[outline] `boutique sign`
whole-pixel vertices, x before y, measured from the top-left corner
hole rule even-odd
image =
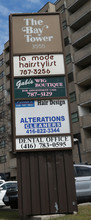
[[[14,81],[14,89],[15,99],[20,99],[20,101],[22,97],[24,99],[29,98],[27,99],[34,98],[41,98],[58,97],[62,97],[66,96],[66,92],[65,77],[63,76],[51,77],[31,78],[15,78]]]

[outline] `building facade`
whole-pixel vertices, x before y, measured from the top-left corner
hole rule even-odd
[[[40,9],[39,13],[43,12],[45,13],[56,12],[60,12],[61,16],[61,21],[63,37],[64,42],[65,56],[66,68],[68,79],[69,96],[72,125],[74,145],[73,150],[73,161],[87,163],[91,164],[91,66],[90,62],[91,58],[91,45],[90,41],[91,37],[91,20],[90,22],[91,12],[90,10],[91,6],[91,0],[58,0],[53,4],[49,2]],[[12,153],[11,130],[11,116],[10,85],[10,77],[9,54],[9,41],[4,46],[4,50],[2,55],[0,57],[0,172],[3,172],[10,176],[10,178],[15,179],[17,175],[17,169],[16,154]]]
[[[11,110],[10,91],[10,61],[9,44],[9,40],[4,46],[4,50],[0,57],[0,176],[5,176],[3,177],[7,179],[6,180],[12,179],[17,179],[17,166],[16,153],[15,155],[12,151],[12,146],[11,127]]]

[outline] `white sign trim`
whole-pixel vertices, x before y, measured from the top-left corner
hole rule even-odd
[[[60,99],[54,100],[44,100],[26,101],[16,102],[15,107],[15,116],[16,132],[16,136],[19,135],[23,136],[24,135],[28,136],[29,135],[38,135],[49,134],[65,134],[70,133],[69,112],[68,109],[68,101],[66,100]]]
[[[21,138],[17,138],[16,141],[16,150],[36,150],[41,149],[39,150],[51,149],[55,149],[53,148],[60,149],[71,148],[72,146],[71,140],[71,136],[48,136],[46,137],[37,137]]]
[[[22,56],[14,56],[13,58],[14,72],[14,76],[22,77],[33,76],[39,76],[54,75],[65,74],[64,60],[63,55],[64,54],[53,54],[47,55],[47,54],[45,55],[38,55]]]

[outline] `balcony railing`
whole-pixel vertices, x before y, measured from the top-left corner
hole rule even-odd
[[[10,66],[8,66],[5,70],[5,74],[7,77],[10,73]]]
[[[70,16],[70,27],[71,27],[76,30],[83,26],[91,20],[91,9],[90,11],[91,7],[91,1],[89,1],[78,10]]]
[[[84,47],[76,52],[74,58],[75,64],[85,67],[86,67],[86,66],[91,64],[91,44],[88,44],[88,45]]]
[[[69,11],[74,12],[80,8],[83,4],[85,4],[86,1],[87,3],[87,0],[82,1],[84,0],[68,0],[67,2],[67,6]]]
[[[87,129],[91,129],[91,113],[89,113],[89,114],[81,117],[82,125],[82,126],[85,130],[87,127]]]
[[[85,141],[85,145],[87,153],[88,152],[90,151],[91,153],[91,138],[86,138]]]
[[[7,90],[10,90],[10,80],[8,80],[6,84],[7,88]]]
[[[77,78],[77,84],[85,86],[90,85],[91,85],[91,66],[90,66],[86,68],[79,72],[78,71]]]
[[[84,92],[79,95],[79,99],[80,105],[85,106],[91,106],[91,89],[88,90]]]
[[[14,158],[10,160],[10,168],[16,168],[17,166],[17,162],[16,158]]]
[[[91,31],[89,27],[91,26],[91,22],[89,22],[89,23],[85,25],[85,26],[81,28],[77,31],[72,34],[72,42],[73,46],[78,46],[76,47],[80,48],[91,42]]]

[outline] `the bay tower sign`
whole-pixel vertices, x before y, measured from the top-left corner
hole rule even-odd
[[[54,13],[46,14],[14,14],[10,15],[10,32],[11,64],[11,89],[12,111],[12,122],[13,150],[17,152],[18,166],[19,202],[20,215],[24,216],[28,215],[43,214],[59,213],[76,211],[76,202],[73,176],[72,155],[72,135],[70,119],[66,72],[65,67],[63,43],[61,30],[60,13]],[[69,179],[73,189],[71,195],[71,199],[69,199],[67,188],[68,188],[67,179]],[[24,187],[30,191],[30,197],[28,193],[23,193]],[[40,175],[44,175],[45,182],[43,182]],[[68,167],[71,171],[68,176],[67,171]],[[29,202],[29,206],[26,206],[27,198]],[[33,198],[37,199],[38,203],[34,202]],[[71,202],[68,209],[68,200]],[[58,176],[62,174],[62,179]],[[23,198],[21,198],[21,193],[22,191]],[[62,202],[65,204],[63,208]],[[22,170],[22,165],[25,168]],[[36,180],[38,185],[35,184]],[[28,184],[26,181],[27,177]]]

